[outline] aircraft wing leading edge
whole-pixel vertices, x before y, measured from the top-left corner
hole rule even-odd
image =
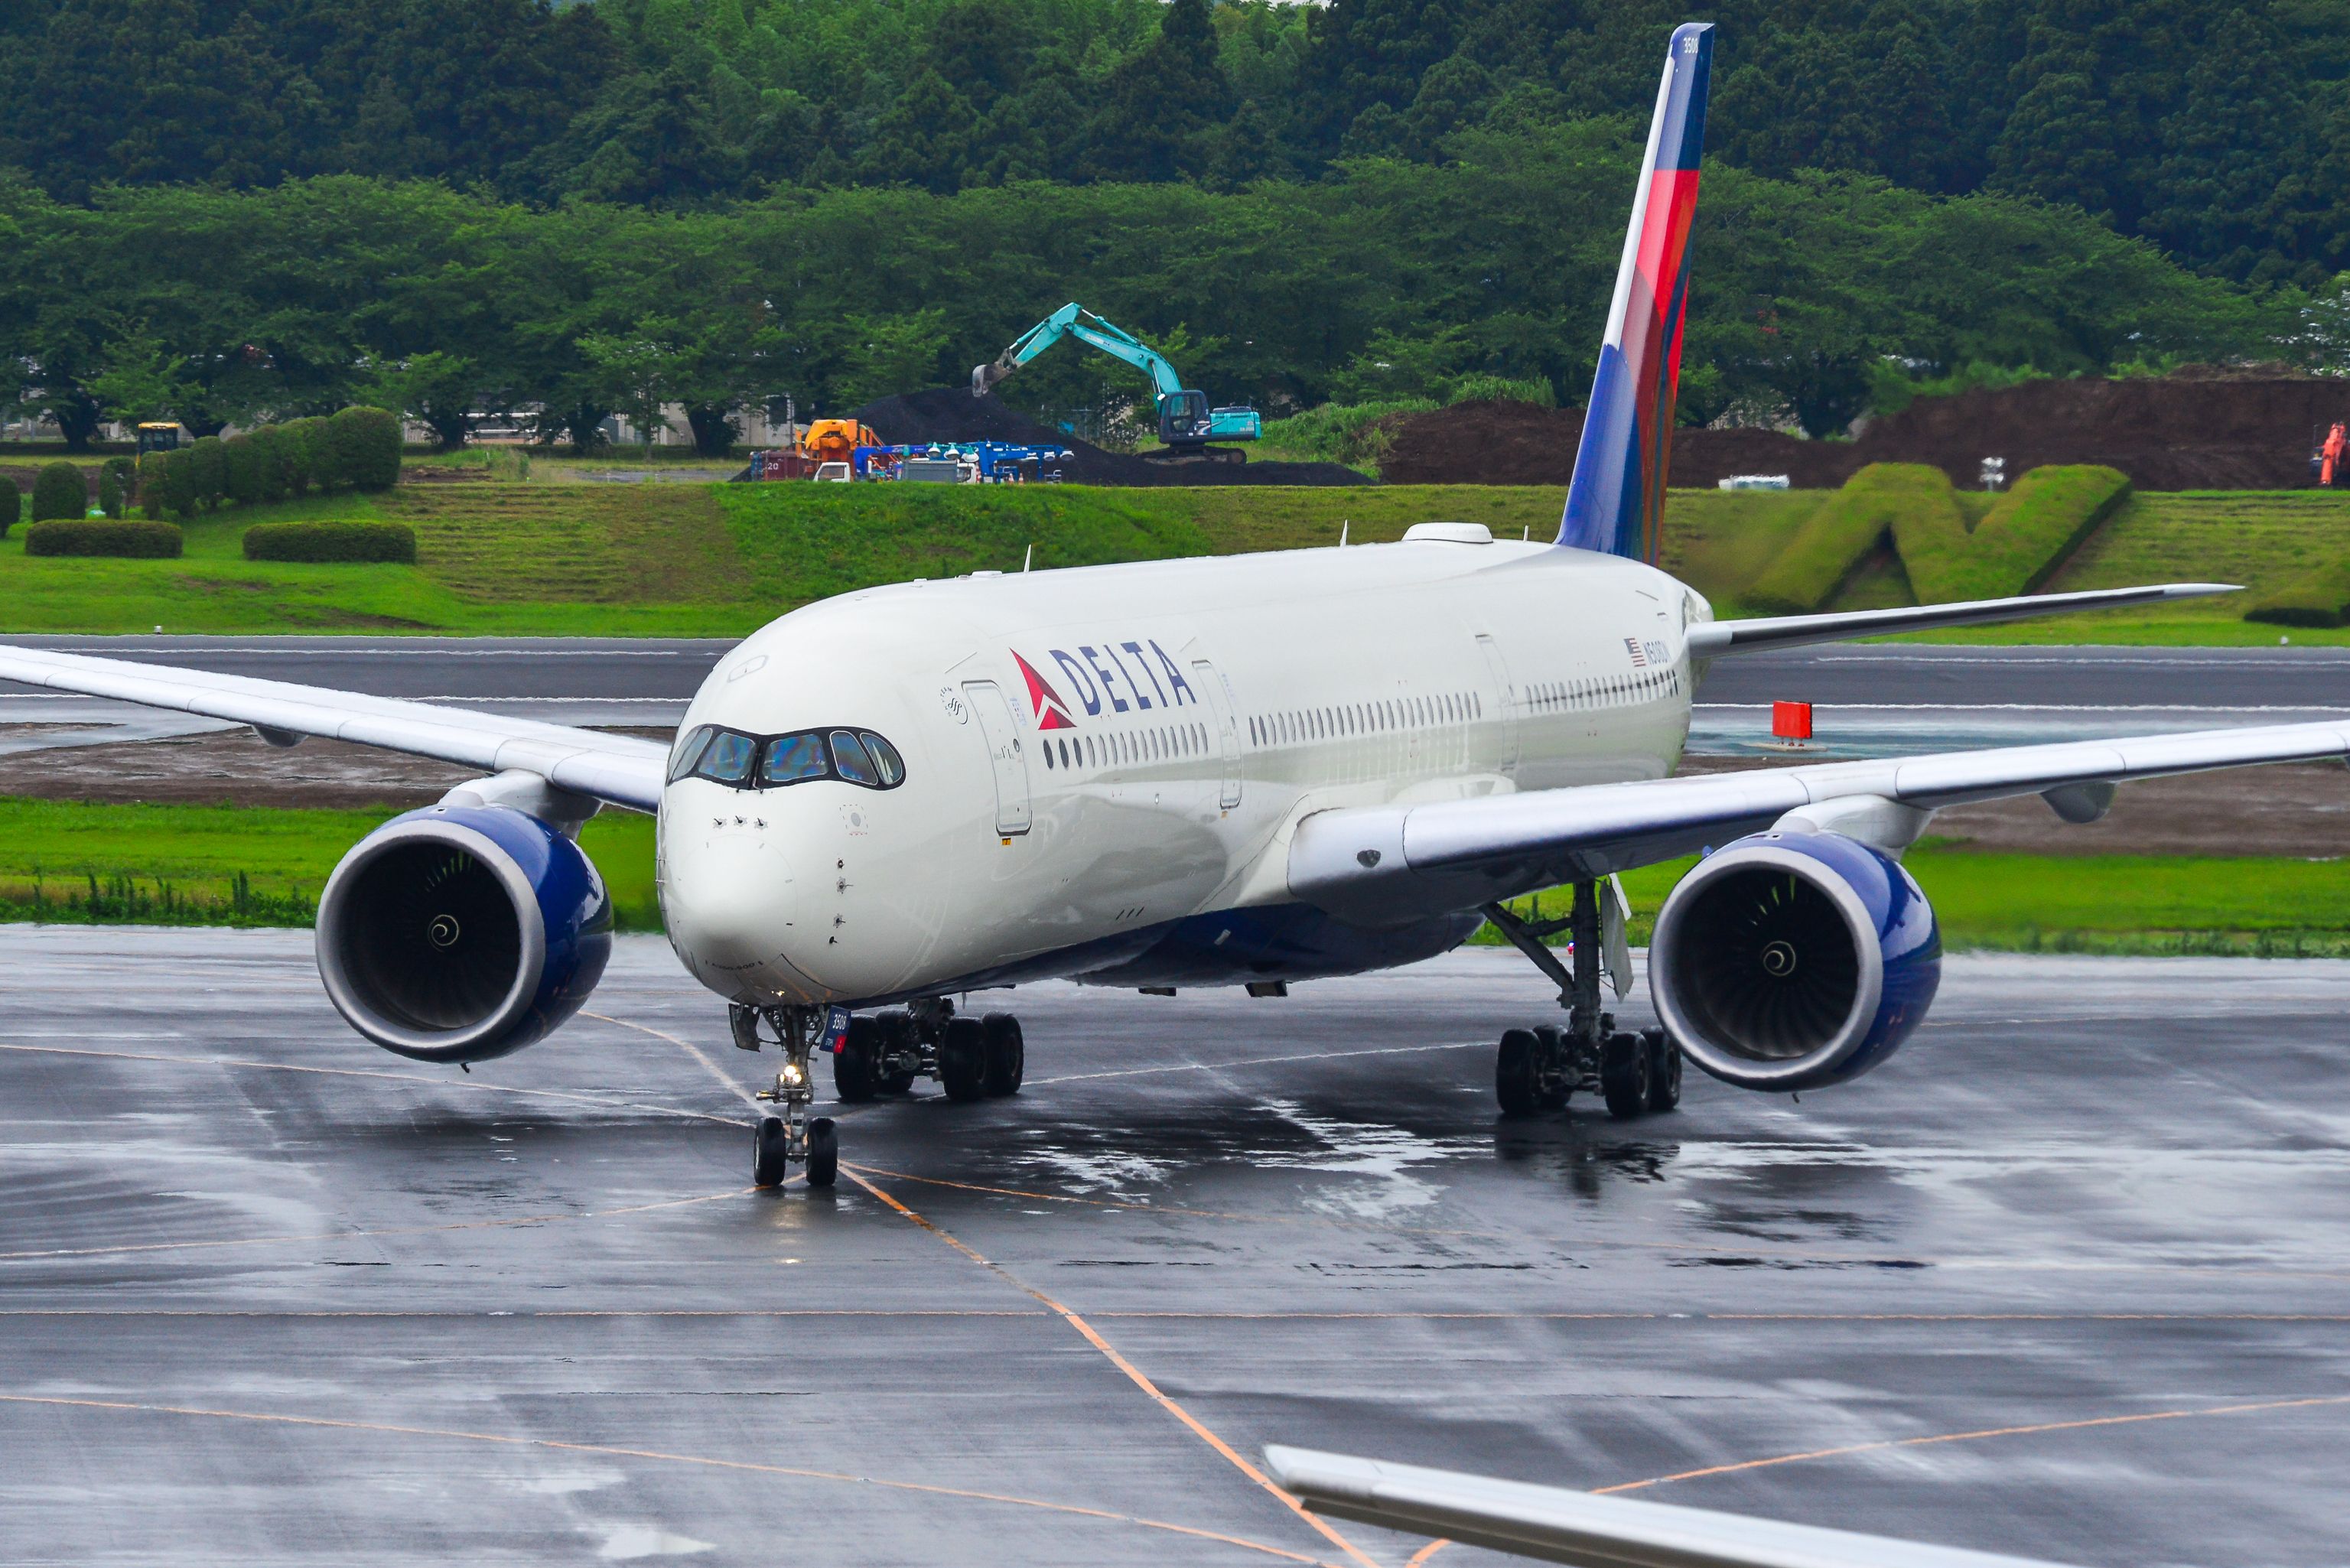
[[[1771,826],[1791,812],[1804,811],[1814,826],[1834,815],[1880,807],[1897,822],[1910,812],[1908,842],[1933,809],[2039,793],[2073,820],[2093,820],[2106,803],[2083,791],[2127,781],[2221,768],[2350,757],[2350,722],[2264,726],[1762,769],[1623,784],[1575,786],[1421,805],[1336,808],[1305,816],[1292,840],[1288,878],[1292,893],[1335,914],[1380,920],[1457,909],[1693,853]]]
[[[1284,1447],[1265,1449],[1266,1468],[1277,1482],[1317,1513],[1581,1568],[2048,1568],[2041,1562],[1887,1538]]]
[[[658,808],[668,749],[657,742],[423,702],[384,698],[316,687],[123,660],[0,645],[0,680],[231,721],[291,735],[324,737],[481,768],[486,774],[514,770],[536,774],[561,790],[649,813]]]
[[[1926,606],[1699,623],[1688,628],[1690,655],[1700,659],[1729,654],[1952,627],[1999,623],[2055,614],[2121,608],[2241,591],[2236,585],[2180,583],[1950,603]]]

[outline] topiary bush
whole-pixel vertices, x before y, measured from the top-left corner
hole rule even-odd
[[[191,486],[196,505],[206,508],[217,508],[227,495],[227,468],[225,445],[218,436],[198,438],[187,451]]]
[[[326,420],[312,441],[314,480],[324,489],[373,491],[388,490],[397,483],[401,452],[401,431],[398,417],[381,409],[352,406]]]
[[[226,502],[239,505],[253,505],[264,501],[265,493],[262,471],[263,455],[248,433],[224,438],[224,485]]]
[[[321,563],[415,563],[418,555],[414,529],[404,524],[363,519],[255,524],[244,534],[244,554],[247,560]]]
[[[2301,628],[2335,628],[2350,620],[2350,557],[2328,562],[2283,584],[2254,601],[2243,613],[2243,620]]]
[[[22,494],[12,482],[0,481],[0,538],[4,538],[19,519],[23,506]]]
[[[47,464],[39,472],[33,491],[31,518],[36,522],[47,519],[85,517],[88,508],[88,492],[81,471],[70,462],[60,462]]]
[[[1862,468],[1804,522],[1777,560],[1757,578],[1742,601],[1756,613],[1807,613],[1821,607],[1901,518],[1925,512],[1939,515],[1947,509],[1950,523],[1964,534],[1949,479],[1939,469],[1918,464],[1875,463]]]
[[[177,518],[183,519],[193,515],[195,509],[194,469],[188,450],[151,452],[140,462],[140,493],[150,519]]]
[[[307,416],[276,426],[277,446],[286,495],[299,498],[318,483],[315,468],[317,438],[323,421]]]
[[[249,443],[255,472],[256,500],[262,504],[273,503],[286,498],[289,493],[285,453],[285,439],[282,426],[265,425],[255,430],[244,439]]]
[[[27,556],[159,558],[181,556],[183,545],[182,532],[177,524],[161,521],[72,518],[42,520],[33,523],[26,532],[25,551]]]
[[[115,456],[108,459],[101,467],[99,486],[99,505],[108,517],[120,520],[124,517],[137,493],[138,467],[135,460],[123,456]]]

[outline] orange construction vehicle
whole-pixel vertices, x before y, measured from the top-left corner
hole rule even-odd
[[[2321,487],[2334,488],[2343,469],[2345,453],[2350,453],[2350,431],[2342,421],[2333,424],[2319,450],[2320,462],[2319,483]]]
[[[853,419],[816,420],[807,425],[800,437],[799,449],[801,455],[816,462],[850,462],[856,448],[884,445],[874,431]]]

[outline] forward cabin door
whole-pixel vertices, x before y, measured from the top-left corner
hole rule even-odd
[[[1193,660],[1194,684],[1204,692],[1216,718],[1223,772],[1219,805],[1227,811],[1241,805],[1240,751],[1233,702],[1227,687],[1210,660]]]
[[[1029,832],[1032,821],[1029,779],[1023,742],[1012,709],[996,682],[981,680],[963,682],[962,690],[971,703],[991,758],[998,805],[996,829],[999,836],[1007,838]]]
[[[1498,722],[1501,742],[1496,770],[1505,774],[1513,774],[1519,759],[1519,729],[1514,690],[1505,659],[1493,636],[1480,633],[1475,639],[1485,661],[1498,699],[1494,715]]]

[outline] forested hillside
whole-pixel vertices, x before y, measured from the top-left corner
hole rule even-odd
[[[686,403],[713,446],[733,410],[790,394],[809,409],[951,379],[1072,296],[1159,341],[1201,386],[1280,411],[1323,401],[1441,396],[1471,376],[1538,381],[1565,400],[1584,391],[1663,36],[1686,14],[1721,22],[1682,416],[1707,421],[1736,403],[1785,412],[1822,434],[1915,380],[2339,351],[2303,316],[2350,244],[2350,88],[2336,62],[2350,0],[2214,6],[2047,0],[1784,1],[1687,9],[1653,0],[1337,0],[1326,8],[1222,0],[16,0],[1,10],[0,286],[0,349],[25,368],[15,405],[51,410],[76,437],[107,416],[176,415],[198,428],[379,397],[462,435],[467,409],[543,405],[563,430],[662,400]],[[1103,368],[1066,350],[1014,384],[1032,407],[1097,392]]]

